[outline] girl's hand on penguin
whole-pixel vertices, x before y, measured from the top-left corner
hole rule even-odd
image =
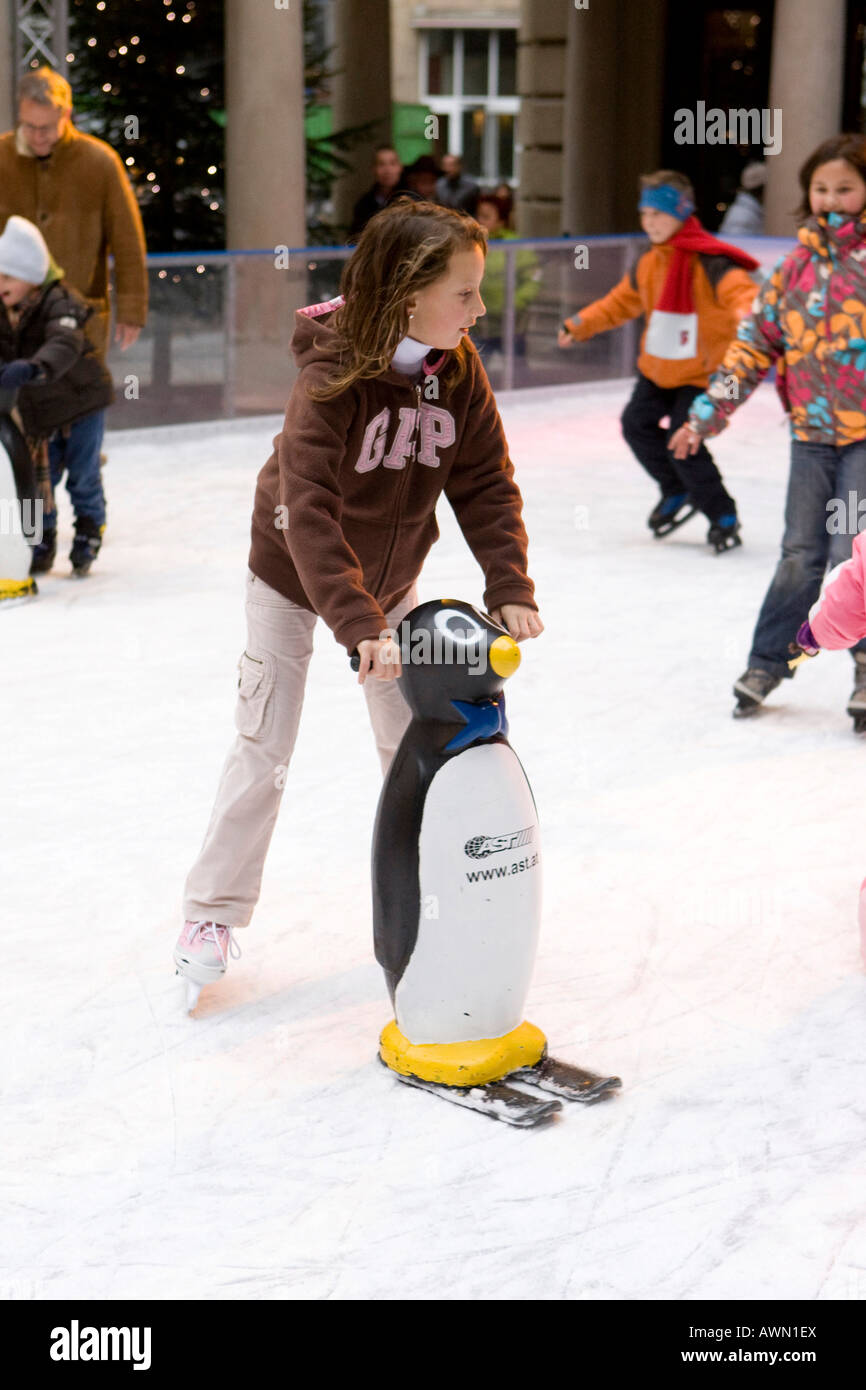
[[[358,643],[357,649],[360,661],[358,683],[363,685],[368,676],[381,680],[392,680],[401,676],[401,655],[399,643],[390,638],[373,640],[365,639]]]
[[[568,348],[576,346],[576,340],[571,333],[567,331],[563,326],[558,330],[557,341],[558,348]]]
[[[697,452],[701,445],[701,438],[686,422],[670,437],[667,448],[673,452],[675,458],[682,459]]]
[[[491,616],[495,622],[506,628],[510,636],[516,641],[537,637],[545,629],[537,611],[526,606],[514,604],[506,604],[491,612]]]

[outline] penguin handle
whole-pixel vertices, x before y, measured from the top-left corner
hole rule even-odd
[[[351,669],[357,673],[360,669],[360,656],[358,650],[354,648],[349,658]]]

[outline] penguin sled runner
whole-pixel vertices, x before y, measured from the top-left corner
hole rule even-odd
[[[508,740],[503,685],[521,662],[517,643],[483,611],[454,599],[423,603],[407,616],[398,635],[402,658],[401,690],[413,715],[383,785],[373,836],[372,871],[375,950],[386,979],[395,1015],[380,1036],[380,1060],[403,1082],[515,1126],[528,1127],[549,1119],[567,1101],[590,1103],[609,1097],[621,1084],[619,1077],[598,1075],[549,1057],[544,1033],[522,1017],[538,943],[541,907],[541,858],[537,812],[526,775]]]

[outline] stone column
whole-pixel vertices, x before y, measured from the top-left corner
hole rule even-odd
[[[560,235],[563,183],[563,99],[565,79],[566,13],[562,5],[545,0],[522,0],[518,50],[517,86],[521,101],[516,133],[519,144],[519,198],[517,208],[517,230],[522,237]]]
[[[18,75],[15,70],[12,43],[12,25],[11,14],[12,0],[8,0],[7,4],[0,6],[0,134],[9,130],[17,123],[16,91]]]
[[[268,4],[250,4],[248,0],[226,0],[225,67],[227,122],[226,126],[227,230],[229,248],[242,249],[305,244],[304,134],[303,123],[303,44],[300,0],[284,0],[284,7]]]
[[[280,253],[278,248],[305,245],[305,163],[303,113],[303,45],[301,0],[251,4],[249,0],[226,0],[225,64],[226,68],[226,169],[227,249],[232,250],[265,250],[267,255],[241,258],[235,263],[228,309],[232,319],[226,406],[228,410],[282,410],[291,380],[288,352],[294,309],[305,301],[306,273],[304,260]]]
[[[562,230],[574,236],[636,231],[637,175],[658,166],[663,99],[662,82],[664,55],[664,5],[624,7],[609,3],[570,8],[565,73]]]
[[[765,233],[784,237],[793,234],[795,223],[790,211],[799,202],[797,172],[812,150],[824,139],[839,133],[842,104],[846,0],[776,0],[774,15],[769,104],[772,112],[781,111],[781,152],[766,157],[768,176],[765,193]],[[777,133],[779,116],[774,113],[772,130]]]
[[[367,137],[348,153],[353,168],[335,181],[333,194],[335,223],[346,226],[350,224],[355,202],[372,183],[371,168],[375,146],[392,140],[391,118],[390,0],[334,0],[335,38],[336,47],[330,65],[338,71],[331,83],[334,131],[372,122],[376,124]]]

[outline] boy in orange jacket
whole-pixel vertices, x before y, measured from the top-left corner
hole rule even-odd
[[[562,324],[557,341],[564,349],[643,314],[647,318],[638,356],[638,381],[621,420],[624,437],[642,466],[660,486],[661,498],[647,520],[656,537],[667,535],[700,509],[711,523],[707,540],[719,552],[741,544],[736,507],[706,446],[686,460],[676,460],[668,449],[669,440],[686,418],[692,401],[704,389],[736,333],[739,320],[750,312],[757,288],[749,272],[757,269],[758,263],[742,251],[709,235],[694,214],[694,195],[690,180],[676,171],[662,170],[640,177],[640,222],[651,243],[618,285]],[[667,428],[658,422],[668,415]]]

